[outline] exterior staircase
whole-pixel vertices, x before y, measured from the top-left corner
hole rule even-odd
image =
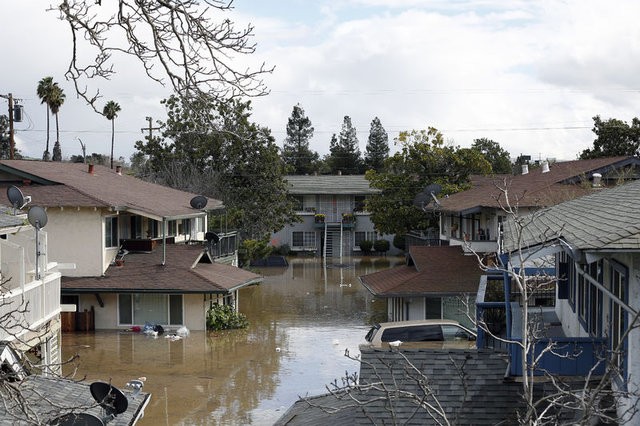
[[[325,267],[327,262],[327,258],[331,258],[337,255],[340,259],[340,263],[342,263],[343,251],[343,244],[344,232],[342,222],[325,222],[324,233],[324,247],[323,260]]]

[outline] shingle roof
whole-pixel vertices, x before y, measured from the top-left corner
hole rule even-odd
[[[190,201],[196,194],[191,193],[144,181],[135,177],[116,173],[116,171],[103,166],[95,165],[93,174],[89,173],[87,164],[17,160],[1,160],[0,165],[0,182],[7,186],[13,184],[20,187],[24,194],[32,197],[32,205],[40,205],[44,207],[68,206],[73,207],[106,207],[133,211],[156,218],[175,218],[198,215],[202,211],[193,209],[190,205]],[[207,210],[221,208],[221,201],[208,198]]]
[[[194,262],[201,258],[206,261],[203,245],[167,244],[165,257],[161,246],[157,247],[150,253],[129,253],[124,258],[124,266],[109,266],[103,277],[62,277],[62,292],[148,292],[165,293],[169,292],[178,293],[227,293],[241,287],[257,283],[262,280],[261,276],[240,268],[220,263],[197,263],[193,269]],[[165,264],[161,265],[164,257]]]
[[[0,416],[3,424],[21,425],[48,424],[52,420],[70,412],[91,414],[99,418],[103,418],[103,410],[92,397],[88,383],[36,375],[32,375],[21,381],[6,383],[2,386],[12,387],[25,401],[5,397],[0,407]],[[124,393],[128,400],[128,405],[126,411],[116,416],[113,420],[109,421],[109,425],[118,426],[132,425],[134,420],[139,419],[151,395],[143,392],[134,398],[126,387],[112,384]],[[15,404],[26,402],[26,408],[37,420],[29,420],[20,407]]]
[[[587,194],[591,191],[588,187],[576,184],[589,179],[593,173],[599,172],[604,175],[612,170],[629,165],[640,165],[640,159],[633,157],[614,157],[582,160],[552,163],[548,173],[543,173],[542,168],[531,169],[528,174],[511,176],[503,175],[492,177],[476,177],[472,180],[473,188],[439,199],[441,205],[436,207],[445,212],[464,212],[476,210],[482,207],[497,208],[501,206],[498,198],[501,193],[500,189],[507,183],[512,201],[518,196],[518,206],[523,207],[535,207],[552,205]],[[429,208],[437,208],[430,204]]]
[[[286,177],[288,184],[290,194],[297,195],[310,195],[314,194],[323,195],[335,195],[339,194],[350,195],[364,195],[377,193],[380,191],[370,187],[368,182],[363,175],[322,175],[314,176],[306,175],[302,176],[298,175],[291,175]]]
[[[541,210],[523,218],[525,223],[531,223],[525,229],[522,247],[533,246],[562,237],[572,248],[584,250],[640,250],[640,181],[634,181],[614,188],[602,189],[597,192]],[[505,223],[505,248],[509,251],[516,250],[517,231],[512,220]],[[533,223],[529,218],[534,218]]]
[[[466,255],[460,246],[412,246],[409,250],[410,262],[406,265],[365,275],[359,277],[362,284],[373,294],[377,296],[392,297],[442,294],[476,293],[482,272],[476,256]]]
[[[439,403],[447,417],[453,424],[470,425],[494,425],[503,421],[507,424],[516,424],[516,410],[522,406],[521,383],[504,382],[504,372],[507,365],[505,356],[492,351],[458,350],[437,350],[419,349],[394,351],[361,347],[360,379],[361,389],[344,390],[338,394],[342,399],[330,394],[298,400],[275,424],[280,425],[374,424],[395,424],[432,425],[439,424],[436,419],[443,420],[432,410],[417,406],[416,401],[424,397],[426,403]],[[385,383],[388,390],[401,390],[418,398],[404,397],[385,392],[379,387],[366,387],[378,383]],[[422,373],[416,373],[413,367]],[[355,399],[362,403],[356,404]]]

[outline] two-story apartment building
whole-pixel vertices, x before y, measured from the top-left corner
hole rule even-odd
[[[62,294],[64,303],[75,305],[80,312],[94,313],[96,329],[126,328],[146,322],[175,327],[183,325],[195,330],[205,328],[205,312],[212,303],[236,304],[238,291],[241,287],[259,282],[259,276],[231,265],[237,264],[235,235],[207,233],[207,211],[222,208],[220,201],[144,181],[98,165],[15,160],[2,160],[0,164],[0,182],[3,186],[16,185],[37,204],[45,208],[48,215],[47,230],[50,236],[49,259],[74,266],[63,271]]]
[[[360,242],[366,240],[386,239],[390,242],[391,254],[398,252],[391,243],[393,235],[379,235],[375,230],[365,206],[367,198],[378,191],[370,187],[364,175],[315,175],[295,176],[286,177],[289,187],[289,193],[296,198],[298,215],[301,222],[291,224],[272,235],[271,241],[273,246],[287,245],[294,251],[312,252],[325,258],[348,256],[360,252]]]
[[[522,172],[515,175],[473,176],[471,189],[444,197],[438,196],[438,203],[430,203],[425,210],[440,214],[439,229],[439,238],[442,244],[451,245],[460,245],[478,252],[497,252],[502,223],[507,217],[506,208],[516,208],[520,214],[525,214],[533,210],[552,205],[590,193],[594,188],[609,187],[629,179],[637,178],[640,161],[637,157],[612,157],[586,160],[580,160],[550,163],[544,162],[538,168],[530,168],[526,165],[522,166]]]

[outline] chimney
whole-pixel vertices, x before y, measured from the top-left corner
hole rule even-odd
[[[121,165],[117,165],[116,168],[116,174],[121,175],[122,175],[122,167]]]
[[[597,188],[601,187],[602,186],[601,183],[602,175],[599,173],[594,173],[592,176],[592,187]]]
[[[94,174],[94,166],[93,164],[89,164],[88,167],[88,173],[90,174]]]
[[[522,164],[522,175],[524,175],[528,174],[529,170],[528,169],[528,164]]]
[[[548,173],[550,170],[549,163],[548,161],[544,161],[542,164],[542,173]]]

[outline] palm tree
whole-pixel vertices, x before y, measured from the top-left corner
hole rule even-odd
[[[49,115],[50,107],[49,100],[51,95],[52,89],[54,85],[53,78],[49,76],[41,79],[38,84],[37,89],[37,95],[41,100],[41,104],[46,104],[47,110],[46,118],[47,118],[46,148],[43,154],[43,160],[49,161],[50,157],[49,150],[49,134],[50,124]]]
[[[54,83],[51,92],[48,103],[51,111],[55,115],[56,133],[56,140],[53,151],[53,161],[62,161],[62,155],[61,148],[59,140],[59,128],[58,113],[60,108],[64,102],[65,98],[63,91],[58,85],[57,83]]]
[[[103,114],[107,119],[111,121],[112,127],[111,150],[111,158],[110,162],[111,166],[111,169],[113,169],[113,161],[114,139],[114,121],[118,114],[117,114],[121,109],[118,103],[113,101],[109,101],[103,108]]]

